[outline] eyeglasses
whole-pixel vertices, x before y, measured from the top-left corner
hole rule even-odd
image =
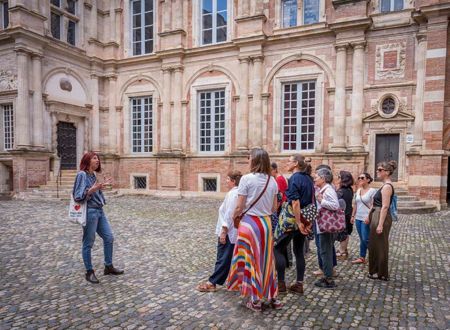
[[[386,171],[384,168],[377,168],[377,172]]]
[[[358,177],[358,180],[363,180],[367,178],[364,177]]]

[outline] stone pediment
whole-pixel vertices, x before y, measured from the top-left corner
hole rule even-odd
[[[369,122],[382,122],[403,121],[413,121],[415,120],[415,116],[411,114],[404,111],[398,111],[396,115],[392,117],[389,118],[381,116],[379,112],[378,111],[370,114],[362,119],[364,123]]]

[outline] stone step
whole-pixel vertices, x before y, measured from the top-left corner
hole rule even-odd
[[[400,208],[399,206],[398,211],[398,213],[401,214],[420,214],[433,213],[437,211],[436,206],[432,205],[427,205],[423,206],[413,207]]]
[[[0,201],[12,200],[12,197],[10,193],[0,193]]]
[[[415,196],[405,195],[401,195],[399,196],[398,197],[398,201],[401,202],[406,201],[404,202],[409,201],[416,201],[419,199]]]
[[[425,206],[427,204],[423,201],[399,201],[398,204],[398,208],[402,208],[417,207]]]

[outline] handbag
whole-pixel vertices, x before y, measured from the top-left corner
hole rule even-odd
[[[71,200],[69,205],[68,220],[73,223],[78,224],[84,227],[86,224],[86,219],[87,207],[86,202],[76,202],[74,199],[72,193],[71,195]]]
[[[272,176],[268,175],[268,178],[264,188],[258,197],[245,211],[238,215],[233,218],[234,227],[237,228],[238,228],[241,221],[244,215],[258,202],[265,192],[268,186],[271,177]]]
[[[320,232],[325,233],[337,233],[341,232],[346,229],[345,213],[343,209],[339,208],[336,210],[331,210],[321,207],[318,213],[317,220],[317,224]]]

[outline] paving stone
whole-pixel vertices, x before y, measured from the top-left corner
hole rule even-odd
[[[98,236],[92,252],[93,263],[101,285],[92,285],[85,282],[81,254],[81,228],[66,222],[67,205],[63,202],[33,201],[0,201],[0,329],[37,329],[42,328],[69,329],[258,329],[389,328],[445,329],[450,327],[449,258],[450,252],[450,211],[421,215],[401,215],[399,222],[393,224],[390,240],[390,282],[373,281],[366,278],[367,265],[352,265],[349,259],[338,263],[337,289],[331,290],[318,289],[313,284],[316,278],[311,274],[317,268],[314,242],[310,242],[311,251],[306,257],[305,295],[301,296],[288,293],[279,297],[286,306],[280,311],[273,311],[267,304],[261,316],[244,308],[238,294],[227,292],[223,287],[215,293],[200,293],[194,290],[199,282],[208,278],[214,266],[216,251],[214,232],[220,201],[204,199],[163,199],[135,196],[111,198],[104,209],[115,231],[114,264],[125,269],[124,276],[103,276],[103,242]],[[350,256],[357,257],[359,241],[355,230],[349,244]],[[295,270],[292,266],[286,273],[287,282],[294,280]]]

